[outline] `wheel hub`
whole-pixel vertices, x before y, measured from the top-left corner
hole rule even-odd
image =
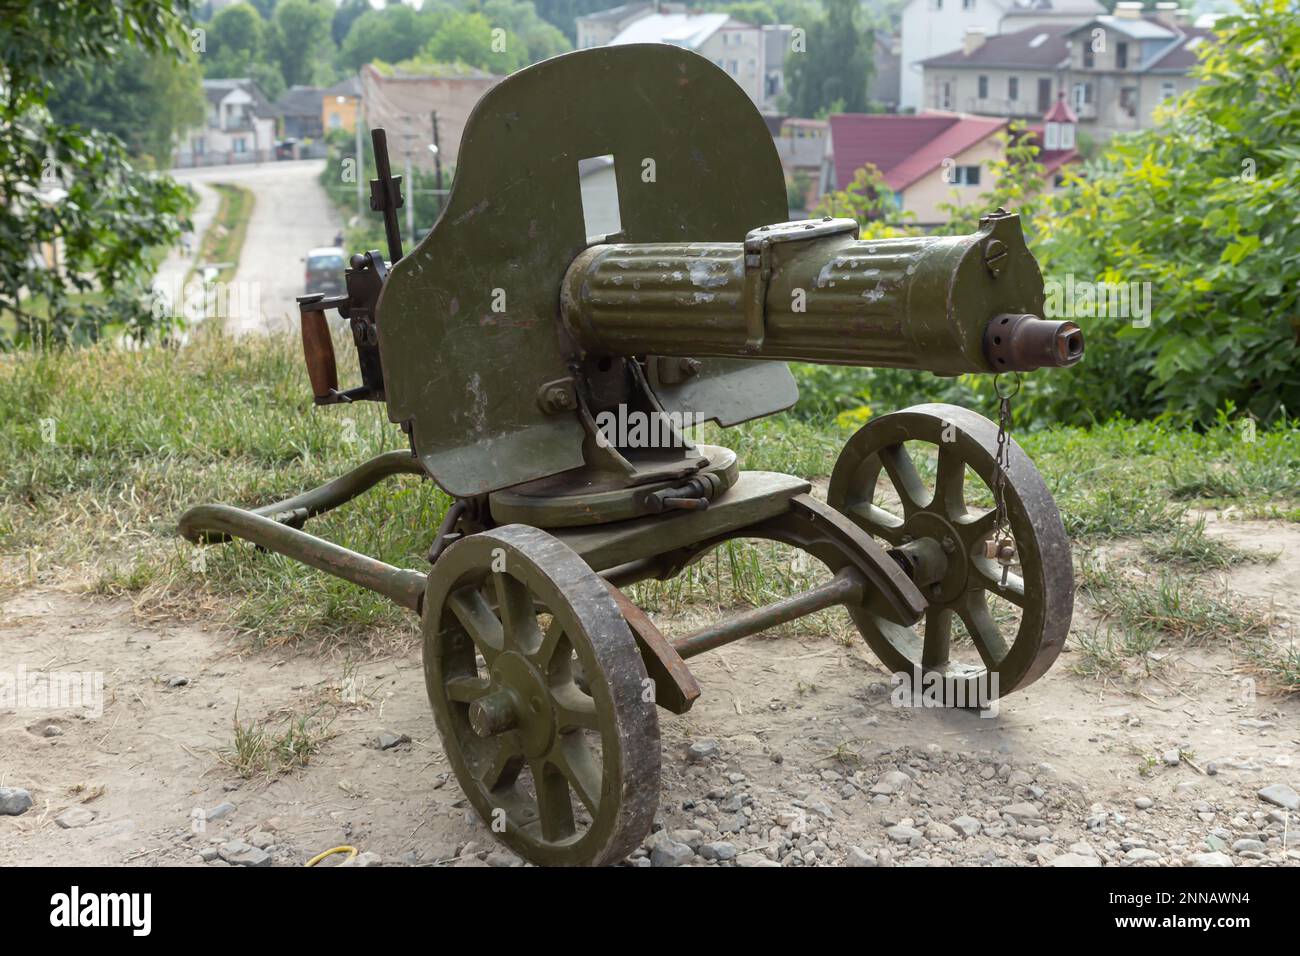
[[[507,652],[500,655],[493,664],[491,677],[494,690],[482,700],[492,700],[498,693],[509,697],[511,717],[510,728],[518,731],[525,755],[536,758],[549,751],[557,730],[558,723],[551,694],[542,674],[519,653]],[[475,715],[471,712],[471,724]]]
[[[952,524],[934,512],[916,512],[904,522],[902,534],[913,543],[924,541],[932,542],[934,546],[926,550],[931,557],[926,561],[928,580],[917,582],[923,593],[932,603],[939,604],[950,602],[966,592],[969,575],[969,561],[961,544],[961,538]],[[910,551],[906,543],[901,550]]]

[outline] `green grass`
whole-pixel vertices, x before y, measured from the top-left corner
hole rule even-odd
[[[232,341],[206,328],[180,349],[116,350],[108,346],[0,356],[0,570],[0,583],[77,581],[105,593],[132,593],[139,602],[182,618],[217,618],[247,631],[256,643],[365,643],[412,635],[411,615],[370,592],[242,543],[197,549],[175,536],[175,520],[188,506],[209,501],[258,506],[309,488],[384,450],[405,447],[404,437],[376,403],[318,409],[312,405],[299,345],[292,337]],[[1192,491],[1226,495],[1241,514],[1269,514],[1292,522],[1300,517],[1300,443],[1294,423],[1259,431],[1249,443],[1231,422],[1199,434],[1158,422],[1117,422],[1088,429],[1058,428],[1016,434],[1056,495],[1068,532],[1084,546],[1134,537],[1150,560],[1196,573],[1245,558],[1211,539],[1185,513],[1219,499],[1189,499]],[[825,574],[815,562],[801,563],[782,545],[731,542],[671,581],[639,584],[635,597],[652,610],[673,615],[696,605],[723,608],[765,603],[805,588]],[[310,532],[394,564],[424,570],[427,547],[450,500],[430,482],[405,475],[310,523]],[[830,419],[781,415],[725,430],[706,425],[694,437],[735,448],[745,468],[785,471],[815,480],[826,478],[853,428]],[[1204,599],[1194,581],[1171,580],[1153,595],[1122,590],[1096,598],[1117,634],[1152,631],[1164,640],[1205,641],[1238,633],[1240,622]],[[834,610],[805,623],[817,631],[839,635],[845,616]],[[353,347],[338,343],[345,370]]]

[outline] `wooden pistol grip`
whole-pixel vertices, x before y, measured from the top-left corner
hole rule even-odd
[[[326,399],[338,389],[338,381],[336,360],[328,323],[324,311],[302,311],[301,316],[302,338],[306,363],[313,394],[317,400]]]

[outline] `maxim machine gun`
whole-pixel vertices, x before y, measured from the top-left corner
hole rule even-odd
[[[411,448],[384,454],[319,488],[252,512],[217,504],[191,508],[179,530],[196,543],[243,538],[386,595],[422,616],[427,691],[447,756],[468,799],[504,842],[538,865],[618,862],[647,835],[660,792],[657,706],[682,715],[701,692],[685,663],[692,656],[832,606],[844,606],[868,645],[890,670],[924,681],[951,707],[983,702],[1027,685],[1046,671],[1064,643],[1072,612],[1072,565],[1061,519],[1041,476],[1003,427],[956,405],[923,404],[871,420],[846,443],[822,502],[803,477],[742,469],[731,449],[687,441],[682,426],[707,419],[726,427],[790,408],[798,393],[785,361],[927,370],[940,374],[1020,372],[1079,361],[1083,336],[1073,323],[1042,320],[1043,283],[1016,216],[996,210],[969,236],[859,241],[853,220],[789,222],[781,167],[767,126],[743,90],[708,60],[668,44],[604,47],[557,57],[512,75],[484,96],[466,126],[450,200],[428,237],[403,256],[396,227],[401,184],[389,174],[382,130],[374,132],[379,171],[371,202],[387,216],[391,267],[377,250],[352,256],[345,297],[301,299],[305,349],[316,404],[382,400]],[[808,590],[671,639],[620,590],[635,581],[672,577],[720,544],[736,538],[770,539],[805,551],[829,569],[826,581]],[[301,532],[304,522],[402,471],[428,477],[454,499],[431,543],[428,571],[396,568]],[[619,231],[592,237],[585,225],[578,162],[612,155]],[[360,357],[361,386],[340,391],[325,312],[333,307],[347,319]]]

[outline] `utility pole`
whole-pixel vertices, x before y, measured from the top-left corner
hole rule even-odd
[[[444,203],[444,194],[440,191],[444,189],[443,180],[440,148],[438,114],[436,110],[432,112],[432,141],[434,148],[434,153],[436,188],[439,192],[437,196],[438,211],[440,216]]]
[[[405,165],[406,209],[407,231],[412,248],[416,244],[415,221],[415,201],[416,191],[413,177],[412,154],[412,143],[416,135],[411,127],[411,121],[408,115],[404,120],[404,145]]]

